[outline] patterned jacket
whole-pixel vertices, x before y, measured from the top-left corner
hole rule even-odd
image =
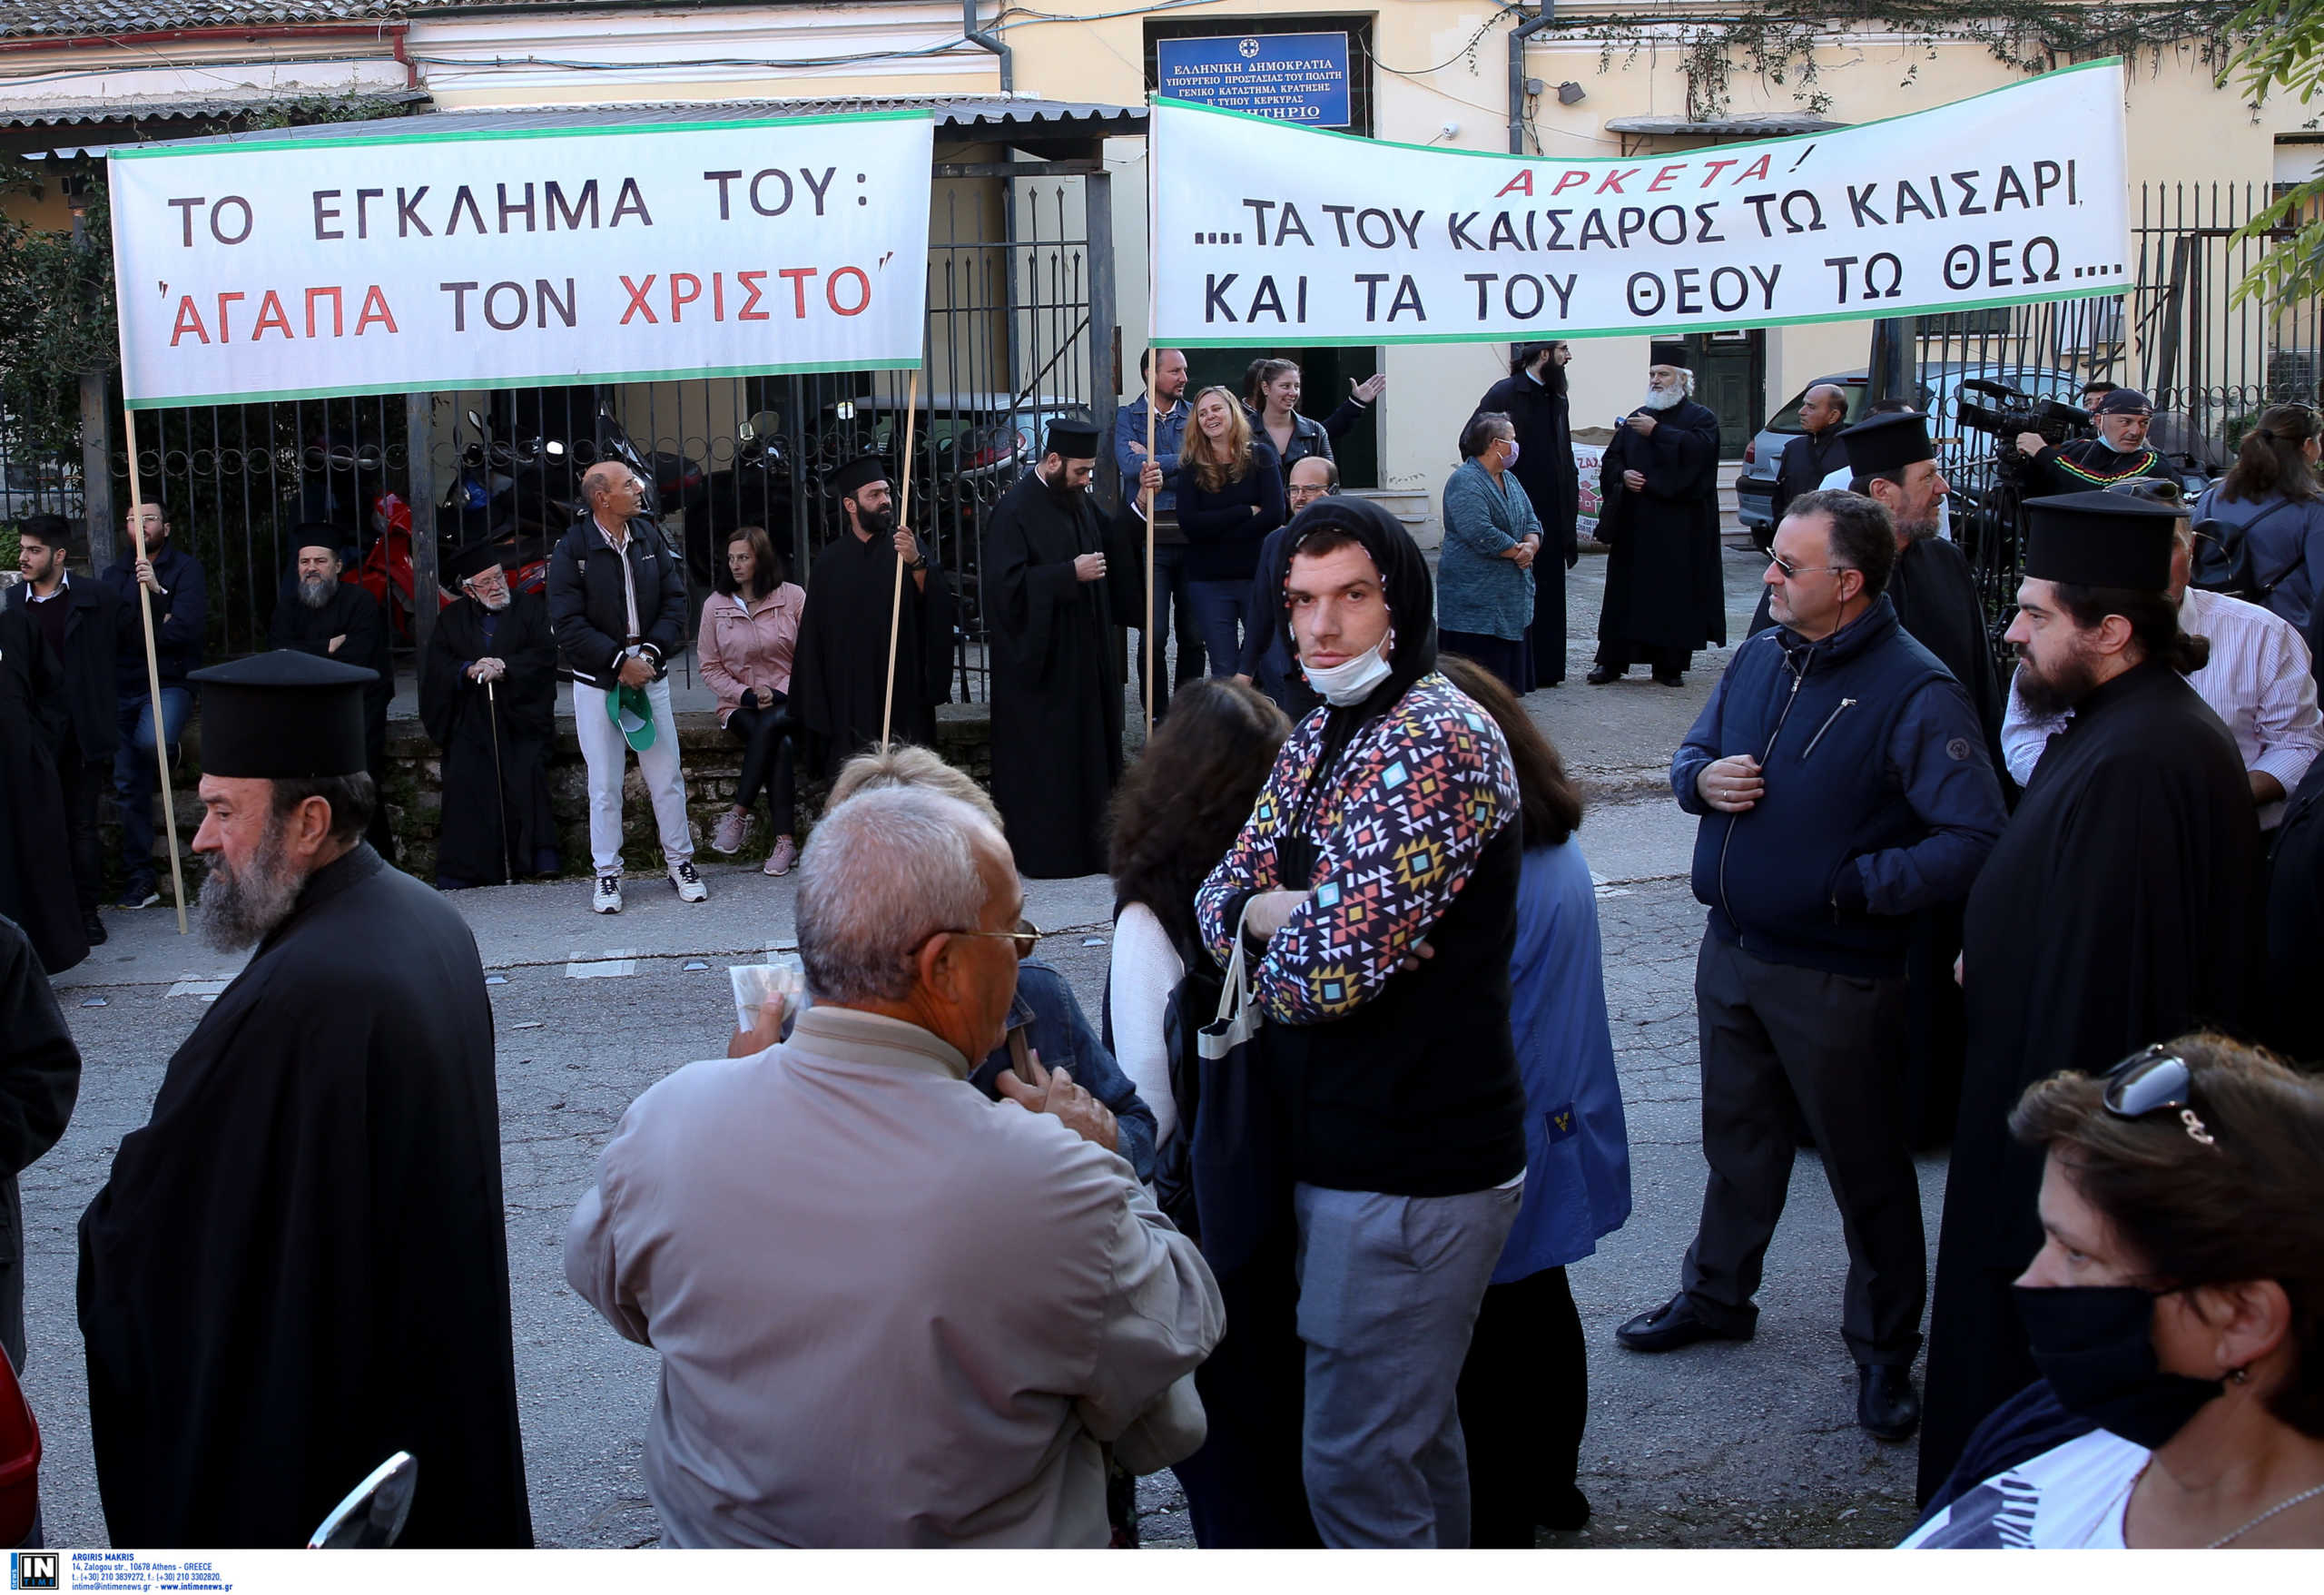
[[[1487,842],[1518,816],[1519,796],[1512,760],[1497,725],[1443,674],[1422,675],[1385,715],[1357,729],[1300,826],[1318,861],[1312,881],[1283,880],[1276,857],[1284,827],[1299,814],[1323,747],[1330,710],[1317,710],[1302,722],[1285,743],[1246,824],[1196,896],[1197,920],[1206,944],[1223,967],[1231,953],[1242,904],[1256,891],[1312,888],[1312,895],[1271,938],[1257,975],[1257,1000],[1268,1019],[1294,1026],[1343,1018],[1374,997],[1457,897]]]

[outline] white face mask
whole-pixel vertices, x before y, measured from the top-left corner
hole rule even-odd
[[[1349,706],[1363,702],[1390,674],[1392,667],[1388,655],[1393,646],[1393,627],[1381,645],[1330,668],[1302,664],[1302,668],[1310,685],[1333,706]]]

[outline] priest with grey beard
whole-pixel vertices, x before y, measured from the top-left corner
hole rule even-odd
[[[1659,685],[1679,686],[1695,648],[1726,642],[1726,610],[1721,576],[1717,483],[1719,446],[1717,414],[1692,399],[1693,379],[1683,340],[1655,340],[1650,346],[1647,391],[1640,405],[1624,418],[1603,456],[1600,515],[1596,537],[1610,546],[1595,665],[1584,679],[1594,686],[1621,679],[1634,663],[1647,663]]]
[[[397,855],[385,802],[376,801],[376,793],[384,779],[387,713],[394,692],[389,629],[378,604],[365,588],[342,579],[341,529],[326,523],[309,522],[295,528],[295,576],[279,600],[269,627],[269,645],[331,659],[373,672],[376,678],[364,693],[366,768],[375,785],[375,801],[366,840],[391,862]]]
[[[420,1480],[403,1545],[503,1548],[531,1544],[513,1369],[492,1017],[474,937],[441,896],[387,866],[361,839],[374,797],[363,763],[363,670],[286,649],[191,674],[202,694],[203,820],[192,847],[210,867],[198,903],[204,936],[222,951],[256,944],[250,960],[171,1058],[147,1124],[122,1140],[106,1183],[81,1221],[79,1299],[98,1483],[112,1542],[120,1546],[300,1546],[341,1496],[399,1450],[420,1459]]]

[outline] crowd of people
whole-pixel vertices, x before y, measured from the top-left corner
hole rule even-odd
[[[1184,358],[1162,350],[1115,446],[1178,538],[1172,592],[1117,579],[1090,482],[1098,433],[1062,419],[988,525],[994,765],[990,793],[926,748],[949,632],[947,582],[893,516],[880,461],[842,468],[843,533],[803,594],[760,533],[737,532],[695,635],[745,776],[711,844],[738,852],[763,799],[777,874],[793,869],[805,989],[629,1106],[566,1229],[565,1277],[615,1332],[662,1358],[643,1468],[666,1543],[687,1546],[1135,1544],[1135,1478],[1174,1469],[1204,1547],[1521,1546],[1582,1521],[1588,1347],[1566,1272],[1631,1215],[1631,1178],[1579,791],[1522,701],[1564,649],[1541,606],[1574,554],[1568,468],[1528,485],[1567,351],[1526,350],[1461,433],[1437,566],[1376,500],[1337,491],[1326,427],[1296,416],[1296,368],[1184,399]],[[1767,623],[1736,648],[1669,767],[1695,840],[1704,1198],[1673,1294],[1614,1332],[1630,1354],[1746,1338],[1798,1147],[1814,1145],[1840,1213],[1848,1261],[1840,1328],[1868,1434],[1919,1442],[1920,1546],[2324,1544],[2324,1093],[2306,981],[2324,955],[2324,743],[2294,573],[2304,507],[2262,542],[2257,506],[2317,501],[2313,414],[2268,411],[2206,515],[2141,478],[2029,500],[2006,693],[1941,511],[1947,491],[1924,416],[1900,409],[1813,429],[1767,553]],[[254,957],[187,1039],[81,1224],[80,1302],[101,1493],[116,1543],[298,1544],[344,1488],[396,1449],[427,1460],[409,1543],[527,1545],[489,1008],[474,938],[452,907],[366,842],[377,811],[373,640],[334,606],[335,551],[302,548],[281,649],[181,676],[202,699],[202,928]],[[600,907],[619,907],[621,778],[635,752],[676,891],[698,900],[666,682],[684,588],[625,471],[599,467],[539,606],[520,606],[488,555],[464,563],[423,681],[423,714],[483,816],[444,844],[466,881],[541,868],[547,796],[504,773],[547,737],[552,670],[574,681]],[[1612,559],[1593,680],[1643,662],[1669,682],[1724,631],[1716,537],[1703,564],[1705,443],[1681,349],[1660,347],[1603,476]],[[39,724],[45,775],[134,744],[138,711],[66,688],[74,610],[38,537],[0,641],[0,714]],[[80,1067],[26,931],[0,922],[0,1000],[23,1165],[62,1132]],[[1094,1025],[1025,919],[1025,877],[1104,872],[1117,901],[1106,999]],[[1204,650],[1126,767],[1116,627],[1171,609]],[[1913,1382],[1931,1289],[1913,1146],[1935,1117],[1951,1140],[1922,1393]],[[2260,604],[2193,584],[2214,524],[2272,574]],[[166,521],[83,624],[119,627],[120,586],[200,586],[166,560]],[[811,828],[797,812],[800,750],[827,761],[831,793]],[[896,592],[905,595],[895,698],[878,688]]]

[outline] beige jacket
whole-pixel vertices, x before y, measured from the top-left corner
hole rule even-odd
[[[668,1543],[680,1546],[1103,1546],[1108,1537],[1099,1441],[1138,1440],[1147,1466],[1190,1453],[1203,1435],[1189,1377],[1225,1329],[1219,1290],[1194,1245],[1157,1211],[1125,1162],[1044,1116],[986,1098],[964,1081],[970,1063],[926,1029],[861,1011],[818,1006],[802,1016],[789,1042],[751,1058],[695,1062],[654,1086],[629,1108],[567,1229],[566,1276],[625,1337],[659,1350],[664,1368],[643,1469]]]

